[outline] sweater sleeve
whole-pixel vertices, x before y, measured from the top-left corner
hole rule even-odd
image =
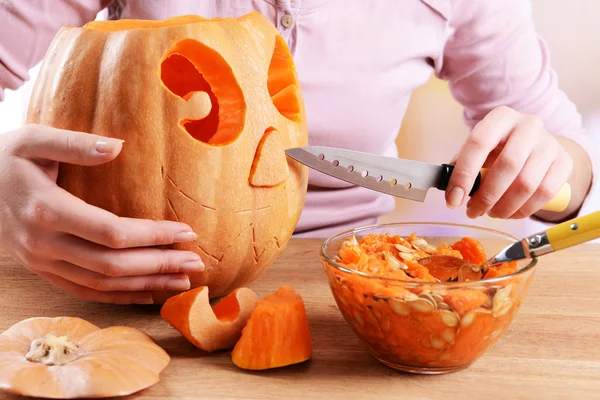
[[[106,7],[112,0],[0,0],[0,102],[4,99],[4,89],[16,90],[29,78],[28,71],[42,59],[56,33],[63,26],[80,26],[95,19],[97,13]]]
[[[504,105],[526,114],[536,115],[544,121],[547,130],[553,134],[566,137],[581,145],[588,153],[594,174],[591,192],[598,192],[598,159],[600,155],[590,136],[582,127],[582,119],[575,105],[559,87],[556,73],[550,65],[550,56],[546,43],[536,32],[532,16],[531,4],[525,0],[480,1],[464,0],[454,0],[448,17],[447,36],[443,52],[436,64],[436,76],[448,81],[451,92],[455,99],[464,106],[464,121],[471,129],[494,108]]]

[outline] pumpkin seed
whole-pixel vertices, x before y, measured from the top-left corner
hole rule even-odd
[[[501,317],[507,314],[512,307],[513,304],[511,299],[507,298],[498,308],[494,307],[493,314],[495,318]]]
[[[433,254],[437,252],[437,248],[434,246],[430,244],[426,245],[428,246],[424,246],[419,249],[429,254]]]
[[[438,305],[441,303],[444,303],[444,299],[440,294],[436,293],[432,293],[431,295],[435,300]]]
[[[438,303],[437,306],[439,310],[446,310],[450,311],[452,310],[450,306],[447,304],[443,302],[442,303]]]
[[[340,296],[338,299],[344,306],[348,307],[348,303],[346,299],[344,297]]]
[[[454,331],[450,330],[447,330],[443,331],[441,336],[444,341],[450,344],[454,344],[456,335],[455,335]]]
[[[431,245],[421,238],[417,238],[411,242],[411,245],[418,249],[427,253],[431,254],[435,253],[437,250],[436,246]]]
[[[408,261],[414,261],[415,259],[415,258],[414,254],[410,253],[398,253],[398,254],[403,260]]]
[[[411,292],[407,292],[404,298],[405,301],[411,301],[418,300],[419,298],[419,296]]]
[[[392,309],[395,313],[402,316],[406,316],[410,314],[410,309],[406,303],[400,300],[396,299],[390,299],[389,302]]]
[[[384,251],[384,256],[388,266],[393,270],[395,271],[403,269],[404,269],[408,268],[395,257],[390,253],[386,251]]]
[[[494,301],[493,299],[494,307],[495,309],[496,307],[497,302],[499,304],[503,303],[505,299],[509,297],[512,290],[512,284],[511,284],[501,289],[498,289],[494,296]]]
[[[459,322],[460,319],[458,315],[454,312],[453,311],[441,310],[440,312],[440,316],[443,323],[447,326],[452,328],[457,326]]]
[[[409,253],[413,252],[413,250],[407,247],[400,244],[394,244],[394,247],[401,252],[405,253]]]
[[[435,349],[440,349],[444,347],[444,341],[436,337],[431,337],[431,346]]]
[[[499,317],[504,315],[508,313],[508,312],[512,306],[512,299],[509,297],[512,289],[512,285],[509,285],[504,288],[498,290],[494,296],[493,301],[493,311],[494,317]]]
[[[440,354],[439,360],[443,361],[447,361],[451,359],[451,354],[449,353],[445,353],[441,355]]]
[[[428,293],[421,293],[419,296],[420,298],[428,300],[434,306],[434,310],[437,310],[437,302],[433,296]]]
[[[434,304],[430,302],[430,301],[423,298],[422,298],[408,302],[409,306],[416,311],[424,313],[429,313],[434,312],[435,308]]]
[[[473,310],[474,311],[469,311],[468,313],[464,315],[460,322],[460,326],[463,328],[465,328],[472,324],[476,316],[476,312]]]
[[[416,238],[410,242],[411,245],[415,247],[420,247],[427,246],[428,244],[428,243],[425,239],[421,238]]]

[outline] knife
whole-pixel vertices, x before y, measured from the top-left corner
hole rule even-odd
[[[305,146],[292,148],[285,150],[287,156],[317,171],[347,182],[376,191],[399,197],[416,201],[424,202],[429,189],[434,188],[445,192],[454,166],[449,164],[434,164],[412,160],[390,157],[331,147],[317,146]],[[571,189],[569,184],[565,183],[554,197],[541,209],[556,212],[562,212],[568,206],[571,195]],[[470,197],[476,192],[485,176],[487,169],[481,169],[469,194]]]

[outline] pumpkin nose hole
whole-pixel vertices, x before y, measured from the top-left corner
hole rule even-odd
[[[191,39],[186,39],[175,43],[168,51],[160,65],[160,78],[164,87],[184,102],[177,103],[179,114],[179,125],[194,138],[207,144],[218,146],[229,144],[235,141],[240,135],[243,129],[246,106],[242,92],[230,66],[219,53],[199,42]]]

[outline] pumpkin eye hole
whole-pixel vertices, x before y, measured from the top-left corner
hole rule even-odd
[[[269,65],[267,85],[269,93],[273,104],[280,114],[290,120],[298,123],[302,122],[300,93],[299,84],[294,66],[294,62],[291,54],[284,40],[281,36],[277,35],[275,42],[274,51]]]
[[[194,94],[198,92],[204,92],[208,95],[211,105],[210,112],[203,118],[194,118],[193,112],[179,121],[180,126],[194,138],[207,144],[221,146],[229,144],[237,140],[243,130],[246,106],[243,94],[230,66],[219,53],[198,41],[190,39],[186,39],[175,43],[164,56],[160,66],[160,78],[164,87],[176,96],[187,102],[192,99]]]

